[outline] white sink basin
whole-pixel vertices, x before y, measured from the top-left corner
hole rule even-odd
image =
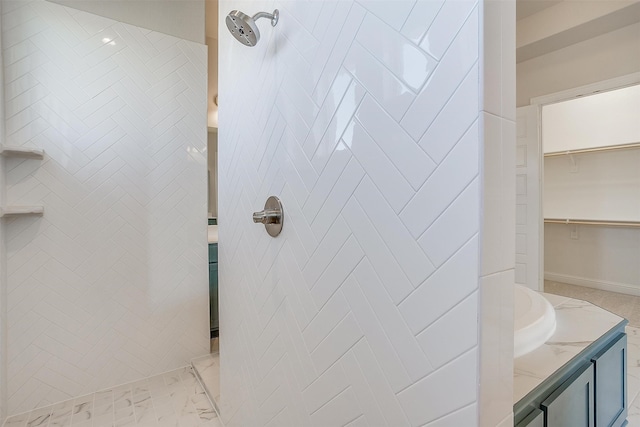
[[[556,327],[556,320],[555,311],[550,302],[539,293],[532,290],[526,287],[516,284],[514,295],[514,357],[516,358],[526,354],[534,350],[543,344],[554,334]]]
[[[218,241],[218,226],[216,225],[208,225],[208,243],[217,243]]]

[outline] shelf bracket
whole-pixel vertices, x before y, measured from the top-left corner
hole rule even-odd
[[[567,155],[570,161],[571,165],[570,173],[576,173],[579,171],[578,160],[574,155],[573,153],[569,152],[567,152]]]

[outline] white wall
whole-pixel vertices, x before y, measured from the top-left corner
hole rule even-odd
[[[205,0],[116,0],[50,0],[50,1],[125,23],[152,30],[199,43],[205,43]]]
[[[578,239],[571,239],[571,232],[575,226],[549,224],[545,226],[545,278],[556,281],[635,295],[640,295],[640,265],[637,261],[640,257],[640,230],[636,229],[612,227],[578,226]]]
[[[479,326],[480,208],[482,182],[479,177],[481,134],[479,71],[479,4],[463,1],[324,1],[277,1],[281,21],[275,29],[259,21],[263,39],[257,47],[246,48],[225,32],[220,33],[220,202],[220,235],[221,411],[227,426],[424,425],[478,425]],[[249,219],[271,194],[281,196],[285,211],[284,232],[274,240]],[[256,1],[241,4],[246,13],[273,9],[272,2]],[[221,2],[221,17],[240,3],[231,0]]]
[[[517,64],[517,106],[529,105],[529,100],[534,97],[553,93],[629,74],[640,71],[640,23],[621,28],[617,30]]]
[[[640,167],[640,149],[601,152],[573,155],[577,166],[574,170],[569,156],[546,157],[544,163],[544,177],[543,206],[545,218],[582,219],[621,221],[640,221]]]
[[[639,143],[640,139],[640,121],[637,116],[640,109],[640,84],[634,85],[576,98],[542,106],[542,135],[544,153],[563,152],[575,150]]]
[[[7,199],[10,204],[44,204],[44,216],[5,220],[8,273],[8,413],[14,413],[182,366],[208,350],[208,304],[206,230],[206,46],[43,1],[3,2],[2,44],[4,59],[7,140],[12,144],[44,148],[45,160],[7,160]]]

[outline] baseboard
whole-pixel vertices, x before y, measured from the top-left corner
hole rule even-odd
[[[581,277],[561,274],[549,272],[545,272],[544,275],[545,280],[592,288],[629,295],[640,296],[640,287],[629,284],[594,280]]]

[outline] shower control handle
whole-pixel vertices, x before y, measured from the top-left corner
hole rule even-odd
[[[281,212],[276,210],[265,210],[253,213],[253,223],[272,224],[277,224],[281,217]]]
[[[282,229],[284,219],[284,215],[282,205],[279,199],[274,196],[270,196],[265,203],[264,210],[253,213],[253,222],[255,223],[264,224],[267,232],[270,236],[275,237],[279,235]]]

